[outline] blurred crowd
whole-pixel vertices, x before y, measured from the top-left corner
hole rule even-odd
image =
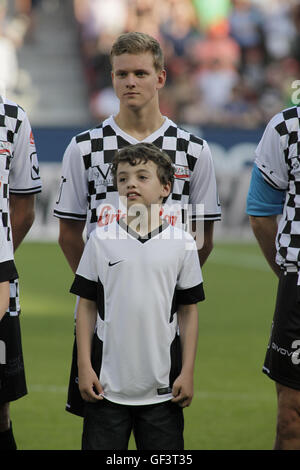
[[[30,41],[34,32],[36,20],[36,10],[39,4],[43,0],[0,0],[0,61],[1,65],[0,70],[0,93],[7,95],[13,99],[18,100],[18,96],[26,93],[30,80],[30,75],[19,67],[18,53],[26,41]]]
[[[154,36],[161,43],[165,56],[165,67],[167,71],[167,83],[160,95],[162,112],[179,123],[191,126],[210,125],[252,128],[265,124],[271,116],[283,108],[300,102],[300,0],[0,0],[0,89],[8,91],[24,87],[24,78],[18,69],[17,54],[25,41],[34,41],[34,32],[38,21],[36,17],[39,5],[46,2],[59,5],[66,1],[70,2],[78,32],[79,44],[89,98],[90,111],[94,120],[99,121],[118,111],[118,102],[111,85],[111,69],[109,55],[112,43],[119,34],[126,31],[142,31]]]
[[[75,17],[78,25],[82,57],[89,91],[91,112],[97,122],[119,109],[111,86],[109,52],[114,38],[125,31],[140,31],[148,33],[158,39],[164,51],[167,74],[167,85],[161,93],[161,107],[163,112],[176,121],[188,125],[215,125],[254,128],[265,123],[278,110],[296,103],[295,97],[300,98],[300,57],[300,0],[294,0],[88,0],[73,0]]]

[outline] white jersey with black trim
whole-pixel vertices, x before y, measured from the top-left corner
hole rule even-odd
[[[130,230],[124,221],[120,219],[104,227],[98,227],[91,234],[78,267],[71,291],[75,294],[96,302],[98,311],[97,330],[97,337],[101,345],[98,349],[98,358],[91,357],[104,391],[105,398],[116,403],[132,405],[144,405],[166,401],[172,398],[172,384],[181,371],[181,360],[178,331],[177,308],[178,304],[194,304],[204,299],[202,274],[198,258],[196,245],[191,235],[164,222],[160,228],[143,238],[139,237],[136,232]]]
[[[9,212],[9,194],[33,194],[41,191],[41,184],[35,144],[30,124],[26,112],[17,104],[3,97],[0,97],[0,210],[1,216],[0,225],[4,235],[1,239],[5,245],[6,254],[3,261],[13,260],[13,248],[11,226]],[[19,298],[19,291],[18,280],[10,282],[10,305],[9,309],[10,315],[18,315],[20,311]]]
[[[65,152],[63,162],[60,192],[54,210],[54,215],[60,218],[68,218],[78,220],[87,221],[87,236],[95,227],[99,216],[97,210],[101,204],[108,204],[117,209],[119,203],[117,191],[114,187],[110,170],[110,165],[115,152],[126,146],[141,142],[126,133],[118,127],[112,116],[97,127],[82,133],[73,138]],[[195,220],[220,220],[221,212],[218,197],[214,167],[210,150],[206,141],[180,128],[166,116],[163,125],[151,135],[142,141],[152,143],[165,152],[171,157],[176,169],[174,187],[164,206],[165,215],[169,211],[181,219],[182,208],[189,206],[191,218]]]
[[[285,267],[293,265],[299,268],[300,264],[300,106],[294,106],[283,111],[274,116],[267,125],[260,142],[256,150],[256,163],[264,179],[274,188],[286,192],[286,195],[283,213],[279,222],[276,242],[277,252],[276,261],[280,266]]]

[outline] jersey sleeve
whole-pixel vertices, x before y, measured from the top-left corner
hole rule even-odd
[[[254,164],[247,199],[246,214],[254,216],[269,216],[282,214],[286,192],[283,190],[276,189],[268,183],[263,177],[256,164]]]
[[[272,186],[276,189],[286,190],[288,186],[288,173],[287,166],[284,159],[284,149],[282,148],[282,144],[280,140],[280,135],[274,127],[276,117],[269,122],[259,143],[256,150],[256,155],[255,162],[264,179]]]
[[[95,245],[95,239],[92,232],[91,235],[85,246],[80,262],[77,269],[74,281],[71,287],[70,292],[80,296],[87,299],[92,300],[96,302],[97,298],[98,275],[97,268],[97,255]]]
[[[198,157],[191,177],[190,186],[190,197],[189,202],[192,206],[192,219],[195,220],[199,219],[210,220],[221,220],[221,208],[218,195],[215,171],[212,157],[210,149],[206,141],[203,141],[202,151]],[[199,146],[192,142],[189,143],[191,147],[189,150],[194,156],[199,150]],[[197,209],[197,205],[203,205],[203,209],[199,206]]]
[[[54,210],[54,216],[61,218],[66,218],[85,221],[86,219],[88,198],[88,186],[83,159],[81,157],[80,151],[75,139],[73,138],[66,150],[63,158],[61,182],[57,201],[56,202]]]
[[[189,249],[185,249],[183,262],[178,277],[176,289],[176,298],[178,304],[193,304],[204,300],[205,298],[203,287],[203,282],[202,273],[199,261],[196,244],[193,239],[189,236]]]
[[[29,120],[26,113],[24,111],[24,117],[20,124],[18,131],[15,136],[14,145],[13,156],[10,168],[9,183],[10,187],[9,192],[15,194],[28,194],[40,192],[42,188],[37,155],[36,148],[32,131]]]

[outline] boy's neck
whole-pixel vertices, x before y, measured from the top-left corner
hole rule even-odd
[[[114,119],[116,123],[124,132],[138,140],[142,141],[161,127],[165,120],[159,109],[158,109],[152,114],[147,111],[147,114],[144,110],[138,111],[134,110],[128,110],[126,107],[125,109],[121,109],[117,116],[116,115]]]
[[[125,220],[128,226],[142,237],[150,233],[155,231],[156,229],[162,225],[163,221],[160,215],[161,208],[159,207],[154,210],[149,208],[145,214],[137,216],[137,215],[127,215]]]

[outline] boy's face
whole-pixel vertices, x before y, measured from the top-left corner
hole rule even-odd
[[[157,97],[158,90],[163,87],[165,83],[166,75],[164,70],[158,72],[154,66],[152,53],[146,52],[138,55],[132,54],[123,54],[119,56],[114,56],[112,60],[112,78],[113,84],[116,94],[120,101],[121,106],[136,109],[140,109]]]
[[[153,204],[161,204],[164,198],[170,194],[171,184],[162,184],[159,179],[157,173],[157,165],[152,161],[150,160],[145,163],[140,163],[134,166],[131,165],[127,162],[122,162],[118,164],[117,173],[117,187],[120,196],[126,198],[127,206],[128,208],[136,204],[141,204],[149,208]]]

